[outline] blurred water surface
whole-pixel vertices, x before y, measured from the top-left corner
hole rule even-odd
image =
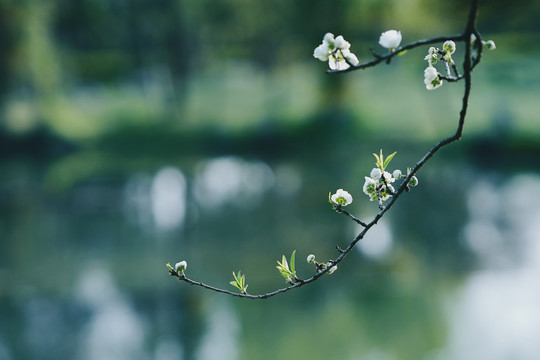
[[[461,161],[466,154],[452,150],[420,174],[420,182],[366,238],[336,273],[313,285],[267,301],[247,301],[214,294],[179,283],[168,277],[164,263],[187,259],[189,276],[227,288],[233,270],[246,272],[250,292],[263,292],[285,285],[274,267],[277,259],[295,249],[300,260],[314,252],[319,260],[336,256],[335,245],[345,246],[359,230],[352,222],[332,211],[326,200],[327,193],[342,185],[354,194],[351,211],[368,220],[378,209],[361,193],[362,173],[368,173],[374,161],[335,149],[322,156],[306,161],[306,155],[264,159],[237,155],[152,160],[132,171],[107,168],[61,189],[49,186],[50,177],[62,173],[58,167],[71,165],[65,158],[48,163],[12,160],[2,162],[0,244],[0,353],[3,359],[257,359],[337,356],[344,359],[433,359],[502,358],[533,359],[540,351],[536,337],[540,326],[538,274],[540,174],[534,173],[493,171],[480,163]],[[403,169],[420,148],[409,147],[392,162]],[[331,170],[335,157],[351,165],[341,172]],[[313,269],[299,260],[299,273],[309,276]],[[440,177],[453,177],[453,182],[443,182]]]

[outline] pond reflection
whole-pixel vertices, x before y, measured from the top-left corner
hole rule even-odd
[[[187,185],[185,177],[180,170],[174,167],[164,167],[157,172],[153,178],[147,175],[139,174],[135,174],[129,178],[124,189],[125,200],[126,202],[125,209],[128,215],[134,222],[148,226],[152,223],[158,230],[172,230],[182,225],[184,221],[186,210],[186,197]]]
[[[308,287],[265,302],[248,302],[206,292],[174,281],[167,277],[164,263],[188,259],[190,276],[227,289],[232,270],[245,272],[252,292],[263,292],[286,285],[275,271],[275,261],[296,248],[299,260],[314,251],[319,260],[335,256],[335,247],[351,240],[361,230],[348,219],[332,211],[325,198],[338,184],[357,189],[350,211],[367,220],[377,212],[377,204],[362,198],[360,175],[372,167],[371,160],[359,161],[343,155],[329,154],[310,163],[297,158],[277,159],[248,158],[237,155],[164,160],[111,173],[109,168],[52,192],[44,184],[52,181],[48,169],[58,169],[57,163],[44,168],[36,162],[2,164],[0,183],[0,335],[0,359],[148,359],[165,360],[334,358],[345,359],[470,359],[535,359],[540,352],[536,334],[540,333],[540,286],[537,280],[540,272],[540,178],[537,174],[477,175],[482,170],[464,171],[463,166],[443,160],[421,174],[422,187],[416,188],[362,240],[336,273]],[[326,171],[338,155],[351,165],[350,172]],[[463,174],[441,187],[440,174]],[[313,271],[303,260],[296,265],[302,277]],[[70,174],[69,161],[62,160],[63,174]],[[314,342],[314,334],[325,333]]]
[[[252,207],[259,203],[264,192],[274,186],[275,180],[274,174],[268,165],[261,161],[247,161],[237,157],[221,157],[201,162],[197,167],[197,172],[194,181],[194,191],[198,204],[206,208],[216,208],[227,203],[235,203],[240,206]]]
[[[450,326],[450,337],[445,359],[463,359],[469,357],[484,359],[536,359],[540,353],[540,343],[537,338],[540,333],[540,285],[538,279],[540,275],[540,184],[540,177],[536,175],[523,174],[514,176],[502,185],[497,185],[481,179],[469,191],[469,204],[470,220],[465,229],[466,240],[478,255],[482,266],[470,275],[451,302],[449,309],[448,319]]]
[[[76,299],[89,311],[89,316],[85,324],[79,331],[78,359],[91,360],[104,360],[143,359],[147,358],[144,354],[145,327],[141,320],[126,297],[114,283],[110,274],[101,266],[96,266],[83,270],[82,275],[78,282],[76,290]]]
[[[200,360],[212,360],[216,359],[229,360],[239,359],[240,352],[240,325],[236,313],[228,303],[227,299],[220,299],[214,298],[208,309],[205,323],[205,331],[202,337],[199,345],[196,351],[195,359]]]

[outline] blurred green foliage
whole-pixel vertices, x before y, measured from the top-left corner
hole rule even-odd
[[[377,44],[378,34],[390,28],[401,29],[405,42],[442,34],[460,32],[467,12],[467,1],[437,2],[424,0],[300,1],[281,0],[269,2],[242,0],[199,1],[183,0],[150,1],[86,0],[75,1],[1,0],[0,5],[0,94],[1,130],[9,136],[45,128],[67,140],[82,145],[97,142],[108,134],[121,133],[128,137],[137,128],[165,127],[174,134],[186,134],[211,128],[226,135],[259,132],[280,132],[310,124],[323,112],[334,113],[338,110],[350,114],[357,135],[368,131],[383,136],[412,127],[418,130],[410,135],[431,139],[450,128],[442,122],[435,125],[427,114],[437,108],[446,114],[454,110],[444,109],[459,90],[440,90],[438,94],[426,94],[421,81],[422,52],[415,51],[385,67],[344,77],[324,75],[325,66],[311,57],[313,49],[327,31],[345,35],[362,61],[370,58],[369,45],[381,52]],[[486,55],[485,68],[497,67],[494,71],[478,70],[478,84],[490,83],[490,87],[475,92],[481,131],[491,121],[486,110],[494,105],[488,100],[505,88],[510,95],[534,83],[540,76],[536,68],[527,69],[525,83],[516,78],[522,63],[536,59],[534,42],[539,29],[536,21],[540,5],[523,1],[511,4],[499,0],[482,3],[479,29],[498,44],[498,52]],[[520,96],[506,100],[509,114],[530,102]],[[529,134],[530,126],[518,119],[517,129]],[[530,116],[530,110],[522,110],[518,118]],[[423,108],[427,111],[413,114]]]

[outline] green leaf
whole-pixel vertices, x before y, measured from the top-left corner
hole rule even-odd
[[[381,161],[378,155],[374,153],[373,154],[376,159],[376,164],[379,168],[380,167]],[[382,156],[382,153],[381,154]]]
[[[281,264],[284,269],[289,270],[289,266],[286,258],[285,255],[282,255],[282,264]]]
[[[290,269],[292,274],[295,274],[295,254],[296,250],[295,249],[292,253],[290,261]]]
[[[406,49],[401,51],[396,55],[398,56],[402,56],[406,54],[408,50],[407,51]]]
[[[240,285],[243,287],[241,288],[245,288],[245,274],[243,274],[240,279]]]
[[[382,170],[384,170],[395,155],[396,155],[397,151],[393,153],[387,157],[383,164],[383,166]]]

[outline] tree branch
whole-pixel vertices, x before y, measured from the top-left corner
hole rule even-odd
[[[380,219],[385,215],[408,188],[409,180],[443,147],[457,141],[462,137],[468,106],[471,87],[471,72],[480,61],[482,53],[482,45],[480,35],[476,29],[476,23],[479,0],[472,0],[466,25],[462,34],[458,35],[436,37],[418,41],[408,44],[382,56],[375,54],[371,49],[375,59],[359,65],[352,66],[345,70],[330,70],[326,73],[343,73],[368,68],[389,60],[403,51],[413,49],[420,46],[438,43],[449,40],[463,42],[465,46],[465,53],[463,63],[463,74],[455,77],[450,76],[441,78],[451,81],[465,80],[461,109],[457,121],[457,127],[454,134],[437,142],[415,165],[404,179],[399,187],[394,193],[387,205],[383,207],[369,223],[364,223],[344,209],[339,205],[335,208],[337,212],[344,214],[363,227],[359,234],[349,244],[345,249],[337,248],[339,254],[334,260],[330,260],[324,267],[319,268],[313,276],[305,280],[295,279],[294,283],[289,286],[265,293],[255,295],[234,292],[208,285],[191,279],[169,267],[169,274],[181,281],[213,291],[241,298],[256,299],[266,299],[306,285],[315,281],[329,271],[331,267],[340,263],[352,250],[355,246]],[[471,33],[478,38],[474,43],[471,43]]]

